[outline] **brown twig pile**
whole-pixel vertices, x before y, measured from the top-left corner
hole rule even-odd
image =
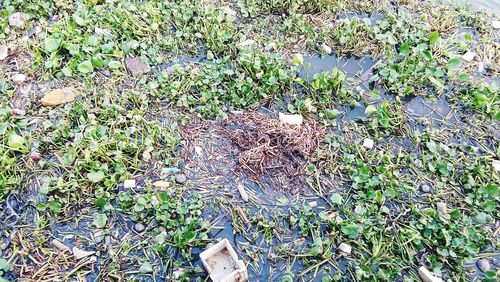
[[[324,136],[324,132],[320,125],[313,119],[306,119],[301,126],[292,125],[283,123],[269,115],[256,112],[237,114],[231,115],[223,125],[222,132],[227,136],[240,148],[239,161],[240,166],[239,170],[256,177],[269,173],[282,171],[291,176],[297,175],[301,173],[310,158],[322,141]]]

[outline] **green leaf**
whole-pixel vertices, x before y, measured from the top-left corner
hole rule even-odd
[[[146,261],[140,266],[139,271],[140,273],[144,274],[151,273],[153,271],[152,266],[148,261]]]
[[[100,208],[101,208],[101,209],[105,207],[106,203],[107,203],[105,199],[101,197],[101,198],[96,199],[95,201],[95,205]]]
[[[189,241],[191,241],[195,239],[196,235],[196,233],[195,232],[191,230],[188,230],[184,232],[183,235],[184,240]]]
[[[492,198],[496,198],[497,197],[499,193],[499,189],[498,185],[492,184],[491,184],[484,187],[481,192],[483,193],[483,191],[487,194]]]
[[[59,41],[53,38],[48,38],[45,42],[45,49],[47,53],[51,53],[57,51],[59,47]]]
[[[91,182],[96,183],[102,181],[104,178],[105,177],[104,172],[100,171],[94,171],[96,172],[91,172],[87,174],[87,177]]]
[[[108,67],[111,69],[118,69],[122,66],[121,62],[115,60],[111,60],[108,64]]]
[[[334,119],[339,115],[343,113],[343,112],[336,109],[326,109],[325,112],[325,117],[329,119]]]
[[[293,57],[293,63],[296,65],[302,65],[304,61],[303,57],[300,53],[296,53]]]
[[[432,141],[426,142],[426,145],[430,152],[431,151],[433,153],[437,153],[438,151],[437,152],[437,147],[435,142],[431,140]]]
[[[455,58],[453,58],[449,59],[447,64],[449,69],[457,69],[461,67],[462,63],[462,59],[457,57]]]
[[[369,115],[377,112],[377,109],[375,105],[368,105],[365,110],[365,114]]]
[[[343,199],[341,195],[338,193],[333,193],[330,198],[330,200],[331,200],[333,204],[341,205],[343,203]]]
[[[108,219],[106,214],[98,214],[94,220],[93,223],[97,228],[101,228],[105,227]]]
[[[405,56],[409,54],[410,46],[408,43],[404,43],[406,44],[401,45],[399,49],[400,53]]]
[[[21,152],[26,151],[27,147],[26,149],[25,144],[27,143],[26,139],[22,136],[12,133],[9,138],[8,141],[8,145],[11,150],[15,151],[19,151]]]
[[[80,63],[77,68],[81,73],[86,74],[94,71],[92,63],[90,60],[87,60]]]
[[[9,266],[8,261],[3,258],[0,257],[0,271],[7,271],[9,270]]]
[[[437,31],[435,31],[430,34],[428,39],[429,39],[430,44],[432,45],[436,44],[439,39],[440,35],[439,37],[439,32]]]

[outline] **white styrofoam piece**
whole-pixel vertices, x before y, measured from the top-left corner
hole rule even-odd
[[[242,260],[239,260],[237,254],[226,237],[224,239],[201,253],[200,258],[210,277],[213,282],[243,282],[248,281],[248,273],[245,265]]]

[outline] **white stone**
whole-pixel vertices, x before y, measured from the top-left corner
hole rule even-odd
[[[12,27],[23,28],[25,24],[25,18],[23,13],[17,12],[9,16],[9,25]]]
[[[316,201],[312,201],[308,203],[311,208],[314,208],[318,206],[318,203]]]
[[[329,55],[330,54],[332,53],[332,48],[326,44],[324,42],[320,47],[322,52]]]
[[[202,149],[203,151],[202,147],[198,146],[195,146],[195,149],[194,147],[196,155],[201,155],[202,153]]]
[[[374,141],[372,139],[368,138],[366,138],[365,140],[364,138],[363,145],[364,147],[368,149],[372,149],[374,145]]]
[[[339,251],[345,255],[350,255],[352,251],[352,247],[349,245],[345,243],[341,243],[338,248]]]
[[[476,54],[477,53],[469,51],[465,53],[462,57],[463,60],[467,62],[471,62],[473,61]]]
[[[12,78],[12,81],[16,84],[20,84],[24,82],[26,80],[26,76],[23,74],[17,73],[19,74],[15,74]]]
[[[500,29],[500,21],[492,21],[492,28],[496,29]]]
[[[498,172],[500,172],[500,160],[492,160],[492,165],[494,169]]]
[[[419,275],[423,282],[443,282],[443,280],[434,276],[431,272],[424,267],[423,266],[418,269],[418,271]]]
[[[125,186],[123,187],[127,189],[134,188],[136,187],[136,181],[133,179],[129,179],[131,180],[125,180],[123,185]]]
[[[300,125],[303,123],[303,119],[302,115],[297,114],[293,115],[283,114],[284,113],[279,113],[279,120],[283,123],[295,125]]]
[[[72,249],[73,255],[74,255],[76,259],[81,259],[92,255],[96,252],[92,251],[88,251],[82,250],[76,247],[73,247]]]
[[[3,59],[7,58],[8,54],[8,47],[5,45],[0,45],[0,61],[5,60]]]

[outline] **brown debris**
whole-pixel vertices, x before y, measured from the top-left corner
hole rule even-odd
[[[289,176],[294,176],[300,174],[303,170],[308,161],[322,141],[324,136],[324,132],[320,125],[313,119],[306,119],[301,127],[282,123],[278,120],[268,115],[256,112],[249,113],[234,115],[230,116],[224,125],[222,131],[239,147],[241,151],[238,157],[241,171],[249,174],[258,177],[269,172],[277,170],[285,172]]]

